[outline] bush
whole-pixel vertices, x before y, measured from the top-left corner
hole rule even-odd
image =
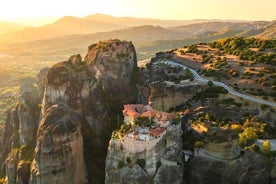
[[[126,159],[126,161],[128,164],[131,163],[131,158],[128,156]]]
[[[196,141],[194,145],[194,148],[203,148],[203,142],[201,141]]]
[[[264,141],[262,147],[261,146],[261,151],[265,156],[269,156],[271,152],[271,145],[269,140],[265,140],[267,141]]]
[[[197,53],[198,49],[197,48],[197,44],[193,44],[195,45],[188,46],[187,52],[190,53]]]
[[[252,145],[244,148],[244,150],[249,150],[259,153],[260,149],[256,144],[252,144]]]
[[[241,133],[242,131],[241,126],[237,124],[232,124],[231,127],[231,129],[238,133]]]
[[[138,164],[141,168],[145,168],[146,162],[146,160],[144,159],[138,159],[136,160],[136,164]]]
[[[122,124],[119,130],[119,133],[123,135],[124,135],[130,130],[131,126],[131,125]]]
[[[153,123],[153,121],[147,117],[143,116],[141,116],[137,118],[135,122],[135,125],[148,127],[152,125]]]
[[[123,168],[125,164],[124,161],[120,161],[122,160],[118,161],[118,165],[116,166],[120,169]]]
[[[265,110],[269,108],[269,106],[265,104],[262,104],[261,107],[262,110]]]
[[[232,37],[234,38],[230,38],[222,39],[208,44],[212,47],[216,48],[225,52],[225,53],[232,54],[238,56],[239,56],[240,59],[245,60],[249,60],[257,62],[255,63],[261,62],[267,64],[276,65],[276,60],[274,59],[276,54],[274,53],[266,53],[260,52],[260,51],[264,51],[266,49],[274,49],[276,44],[276,40],[275,39],[269,40],[265,40],[254,38]],[[252,51],[250,48],[259,48],[259,51]]]
[[[256,130],[252,127],[249,127],[245,129],[243,133],[239,134],[239,144],[242,146],[246,146],[250,145],[255,142],[256,139],[258,138]]]
[[[156,164],[156,168],[158,169],[162,164],[161,161],[158,161]]]
[[[239,71],[233,69],[228,72],[232,77],[238,77],[240,75],[239,72]]]

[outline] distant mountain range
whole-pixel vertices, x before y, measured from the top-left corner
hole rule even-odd
[[[83,48],[90,44],[102,40],[106,40],[111,38],[132,41],[135,45],[138,55],[138,59],[142,60],[152,56],[156,51],[166,50],[200,42],[209,42],[217,39],[234,36],[244,36],[248,37],[252,36],[266,39],[271,38],[276,38],[276,21],[240,21],[202,20],[192,20],[188,21],[176,20],[167,20],[145,19],[126,17],[114,17],[100,14],[96,14],[82,18],[70,17],[64,17],[54,23],[36,28],[25,28],[19,31],[7,34],[1,37],[2,43],[0,49],[0,53],[8,54],[35,60],[49,60],[49,58],[53,58],[57,59],[66,57],[70,54],[75,53],[80,53],[82,54],[86,52]],[[3,40],[6,42],[4,45]]]
[[[0,35],[1,35],[13,32],[18,31],[24,27],[24,25],[17,23],[10,22],[4,21],[0,21]]]
[[[182,38],[187,38],[209,31],[234,30],[256,30],[263,29],[268,26],[272,22],[258,21],[260,22],[239,21],[241,22],[233,21],[211,20],[170,20],[148,19],[143,18],[121,17],[115,17],[107,15],[100,14],[96,14],[81,18],[67,16],[60,19],[54,23],[35,28],[31,27],[25,27],[24,29],[18,30],[23,27],[16,27],[17,29],[3,29],[3,26],[0,21],[0,26],[1,30],[6,30],[8,31],[2,32],[2,36],[0,36],[0,40],[3,42],[22,42],[38,40],[47,39],[53,38],[61,36],[81,34],[89,34],[99,32],[105,32],[134,27],[146,25],[158,26],[163,27],[172,31],[176,31],[183,34]],[[3,33],[8,33],[4,35]]]

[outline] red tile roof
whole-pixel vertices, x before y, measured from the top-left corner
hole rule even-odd
[[[156,114],[157,113],[153,110],[149,111],[147,111],[142,113],[142,116],[149,117],[154,117]]]
[[[131,117],[137,118],[141,115],[140,114],[134,111],[128,110],[123,113]]]
[[[152,136],[158,136],[163,133],[163,132],[167,129],[162,127],[158,127],[154,129],[150,129],[149,131]]]
[[[155,117],[157,120],[162,121],[172,121],[174,117],[174,114],[172,114],[165,112],[154,111],[152,107],[148,105],[144,106],[143,104],[125,104],[124,107],[123,114],[133,118],[138,118],[139,116],[143,116],[151,118]]]

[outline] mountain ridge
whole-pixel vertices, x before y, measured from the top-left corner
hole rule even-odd
[[[9,33],[0,36],[0,41],[3,43],[10,43],[32,41],[36,40],[49,39],[69,35],[90,34],[100,32],[108,32],[116,30],[121,30],[126,28],[147,25],[160,26],[166,29],[175,31],[182,32],[182,39],[204,32],[204,30],[219,30],[224,26],[228,29],[235,29],[239,28],[246,29],[255,29],[254,25],[258,27],[263,28],[271,22],[267,21],[250,21],[218,20],[199,19],[191,20],[172,20],[150,19],[144,18],[122,17],[114,17],[109,15],[99,14],[95,14],[81,18],[70,16],[66,16],[59,19],[53,23],[38,27],[26,27],[18,31],[15,30]]]

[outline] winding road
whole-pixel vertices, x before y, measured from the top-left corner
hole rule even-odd
[[[263,104],[270,106],[276,107],[276,103],[267,101],[262,99],[257,98],[240,93],[236,91],[232,88],[221,82],[215,81],[211,81],[214,85],[222,87],[227,90],[230,94],[237,96],[249,101],[254,102],[260,103]],[[174,66],[178,66],[184,69],[189,69],[190,71],[193,75],[196,80],[201,81],[206,83],[211,80],[209,80],[200,76],[196,71],[182,64],[180,64],[170,60],[164,60],[160,62],[167,64],[168,65]]]

